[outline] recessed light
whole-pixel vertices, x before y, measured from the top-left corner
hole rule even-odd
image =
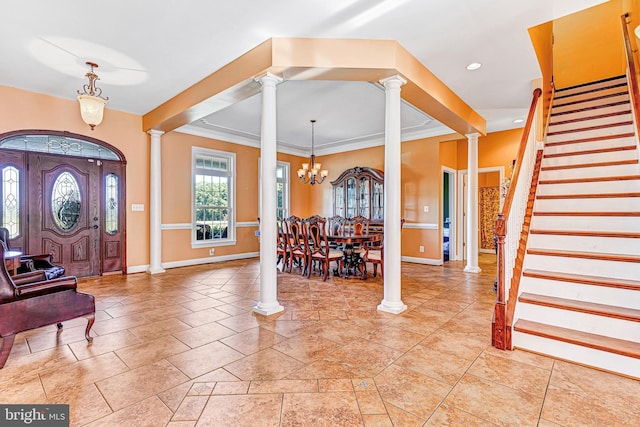
[[[516,119],[512,121],[514,122],[512,123],[517,124],[522,123],[525,121],[522,119]]]
[[[471,71],[476,70],[480,68],[481,68],[482,64],[478,62],[472,62],[466,66],[466,69]]]

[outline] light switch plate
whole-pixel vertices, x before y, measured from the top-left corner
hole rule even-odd
[[[131,210],[134,211],[144,211],[144,204],[132,204],[131,206]]]

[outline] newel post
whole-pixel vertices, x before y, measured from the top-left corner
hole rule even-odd
[[[506,313],[505,290],[505,272],[504,249],[504,245],[506,234],[506,223],[504,214],[500,213],[496,222],[497,250],[497,297],[494,314],[492,333],[492,345],[497,348],[502,350],[506,349],[509,341],[508,336],[506,329]]]

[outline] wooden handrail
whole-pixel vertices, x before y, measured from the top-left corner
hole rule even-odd
[[[503,208],[496,221],[497,251],[497,264],[498,268],[497,287],[497,297],[494,315],[492,333],[492,345],[499,349],[504,349],[508,348],[510,334],[507,330],[507,309],[505,297],[505,269],[504,244],[507,231],[507,223],[520,173],[521,168],[533,122],[535,116],[535,112],[538,100],[542,93],[541,88],[537,88],[533,91],[533,95],[527,119],[523,132],[513,172],[512,179],[508,189]]]
[[[630,14],[626,13],[621,16],[622,29],[625,48],[625,54],[629,70],[631,91],[630,90],[631,99],[633,106],[635,122],[638,131],[640,131],[640,89],[639,89],[635,63],[627,21]]]

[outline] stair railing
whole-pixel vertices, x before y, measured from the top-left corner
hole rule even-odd
[[[640,92],[636,64],[631,42],[627,20],[630,14],[626,13],[621,16],[622,31],[625,49],[625,54],[627,65],[627,76],[630,87],[631,104],[633,112],[633,116],[636,128],[636,135],[640,135]],[[640,143],[636,137],[636,142],[638,150],[640,151]]]
[[[511,349],[511,331],[507,324],[507,306],[518,249],[520,235],[524,221],[528,196],[536,158],[536,141],[535,134],[532,130],[534,121],[536,117],[536,105],[542,92],[540,88],[536,88],[533,93],[532,100],[513,171],[512,179],[508,189],[503,207],[496,222],[496,232],[498,248],[497,253],[497,297],[492,328],[492,345],[499,349]]]

